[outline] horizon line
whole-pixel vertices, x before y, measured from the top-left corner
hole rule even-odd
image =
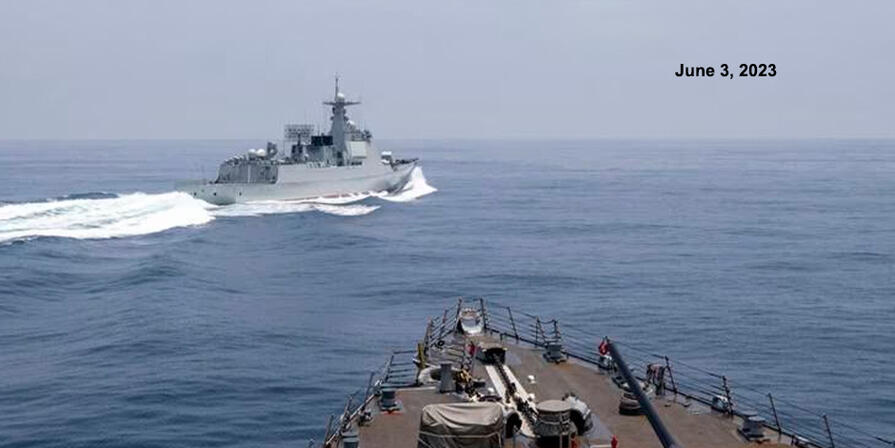
[[[730,137],[710,136],[639,137],[623,136],[565,137],[544,136],[534,137],[507,136],[493,137],[380,137],[375,140],[382,141],[529,141],[533,142],[550,141],[568,142],[581,141],[612,140],[645,141],[776,141],[813,140],[895,140],[895,136],[760,136],[756,137],[734,136]],[[261,137],[231,137],[223,138],[201,137],[8,137],[0,137],[0,142],[36,142],[95,141],[99,142],[126,141],[240,141],[255,140],[276,142],[283,138],[272,139]]]

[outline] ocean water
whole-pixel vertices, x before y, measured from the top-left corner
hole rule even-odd
[[[738,383],[761,389],[880,436],[895,436],[895,142],[863,140],[726,141],[391,141],[383,145],[401,155],[424,160],[413,191],[391,197],[356,197],[328,203],[274,203],[213,207],[171,191],[175,180],[213,176],[217,161],[260,143],[253,141],[0,141],[0,446],[132,447],[259,446],[304,446],[311,437],[320,440],[325,422],[393,348],[411,348],[424,331],[425,320],[462,296],[482,296],[725,373]]]

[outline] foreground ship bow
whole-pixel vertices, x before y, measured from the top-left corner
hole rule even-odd
[[[381,371],[370,375],[367,386],[349,397],[339,418],[331,415],[322,446],[326,448],[470,448],[539,447],[632,448],[685,447],[689,448],[788,447],[818,448],[853,447],[882,448],[895,446],[895,442],[868,433],[755,390],[731,383],[726,377],[566,325],[483,300],[467,303],[461,302],[431,319],[415,350],[395,351]]]
[[[332,107],[331,128],[329,133],[315,134],[313,125],[286,125],[284,143],[289,152],[281,155],[275,143],[268,143],[265,149],[250,150],[247,154],[230,158],[221,164],[217,179],[210,181],[195,181],[178,184],[178,190],[211,203],[221,205],[242,202],[272,200],[301,200],[373,192],[391,192],[401,189],[408,181],[418,161],[394,159],[390,152],[378,153],[373,145],[371,132],[356,126],[347,116],[346,108],[360,102],[348,101],[340,91],[337,78],[334,99],[323,103]]]

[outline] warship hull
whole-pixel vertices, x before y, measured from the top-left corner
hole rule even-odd
[[[348,167],[343,166],[315,167],[302,164],[281,165],[278,170],[278,176],[275,183],[219,183],[211,181],[193,181],[180,183],[176,186],[177,190],[216,205],[224,205],[243,202],[282,200],[304,200],[372,192],[392,192],[401,189],[409,180],[413,170],[418,164],[414,161],[393,166],[372,164]]]
[[[285,125],[283,142],[286,150],[282,154],[275,143],[268,142],[265,148],[250,149],[244,154],[232,157],[220,164],[217,178],[212,181],[196,181],[176,184],[177,190],[215,205],[224,205],[243,202],[308,200],[358,194],[398,191],[407,184],[417,164],[416,159],[395,159],[390,151],[379,152],[374,146],[371,132],[358,126],[348,118],[346,107],[361,104],[357,101],[350,101],[340,92],[337,77],[333,100],[323,102],[332,109],[330,132],[316,134],[314,125]]]

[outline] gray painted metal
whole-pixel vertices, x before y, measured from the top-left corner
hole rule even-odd
[[[648,397],[644,394],[639,384],[639,380],[631,373],[615,345],[612,341],[607,339],[607,345],[611,355],[628,385],[637,399],[664,448],[683,448],[665,426],[653,407],[651,402]]]
[[[347,100],[340,91],[337,78],[334,100],[323,103],[333,108],[330,133],[308,138],[312,141],[295,140],[296,146],[280,152],[275,145],[269,143],[266,149],[231,158],[221,164],[218,179],[182,182],[176,186],[177,190],[214,204],[223,205],[240,202],[272,200],[303,200],[383,191],[390,192],[398,190],[406,184],[417,164],[416,160],[395,161],[390,154],[383,158],[374,148],[370,131],[358,128],[349,118],[345,108],[361,103]],[[287,125],[287,132],[296,125]]]
[[[379,169],[363,169],[356,166],[342,167],[309,168],[300,164],[280,166],[280,175],[278,181],[272,184],[234,183],[221,183],[198,181],[178,184],[177,189],[213,204],[223,205],[241,202],[272,200],[291,200],[310,199],[361,193],[399,190],[408,180],[417,163],[411,162],[393,167],[384,166]],[[285,170],[288,174],[289,169],[294,169],[295,173],[284,175]]]
[[[453,380],[452,371],[452,363],[448,361],[440,363],[440,381],[439,392],[446,393],[453,392],[455,388]]]

